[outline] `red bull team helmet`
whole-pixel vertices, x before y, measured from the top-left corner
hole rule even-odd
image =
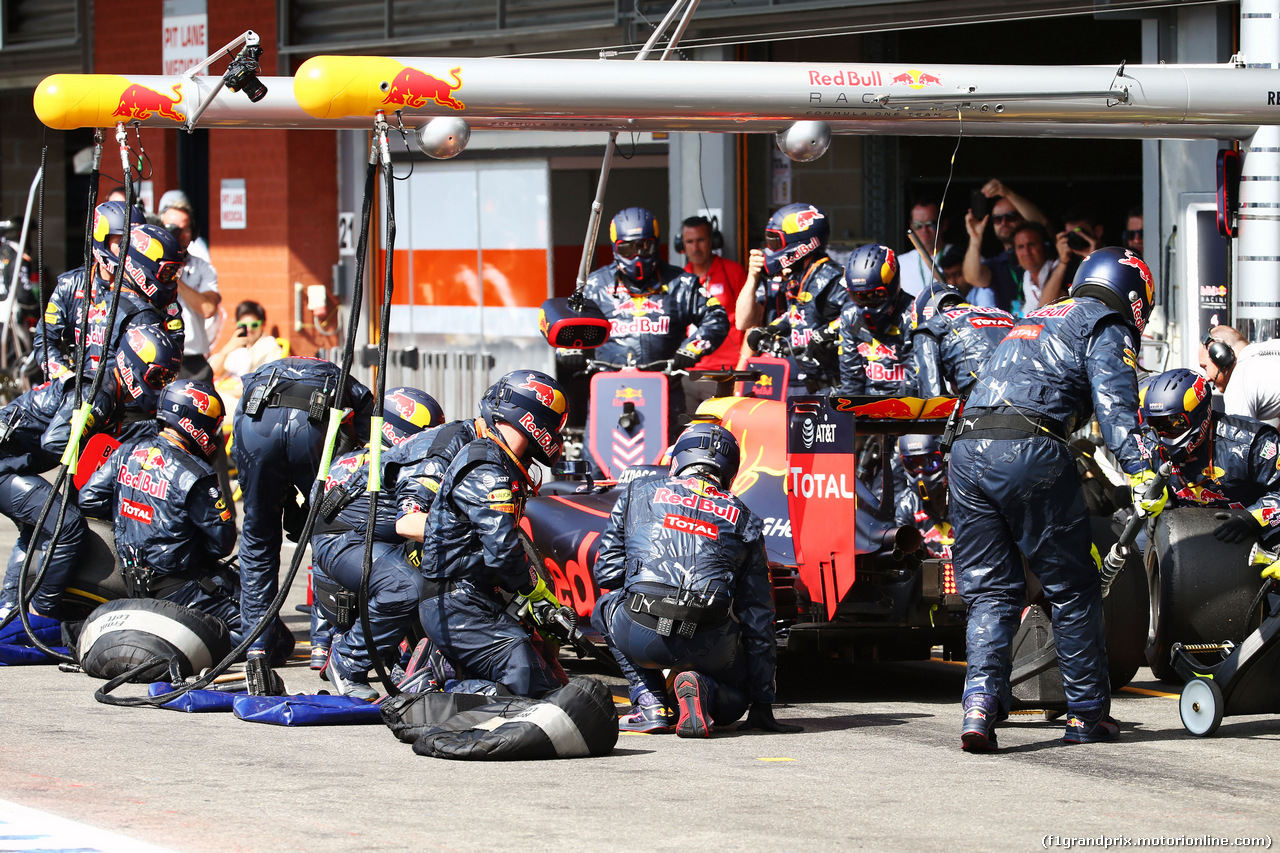
[[[195,380],[177,380],[164,387],[158,398],[156,415],[157,419],[176,431],[190,447],[206,458],[212,456],[222,438],[222,425],[225,414],[225,406],[214,386],[210,382]]]
[[[128,327],[116,352],[116,371],[124,392],[123,396],[126,408],[141,410],[148,414],[154,413],[160,392],[175,379],[181,365],[181,347],[176,345],[163,328],[158,323]]]
[[[830,223],[825,213],[814,205],[798,203],[784,206],[775,212],[766,223],[764,256],[766,272],[771,276],[781,275],[784,268],[791,268],[793,276],[807,268],[813,260],[825,256],[830,233]]]
[[[913,303],[911,315],[912,328],[917,329],[938,314],[964,301],[962,294],[956,288],[936,282],[925,285]]]
[[[851,300],[858,306],[864,318],[872,323],[879,320],[891,312],[900,292],[898,262],[892,249],[884,245],[868,244],[857,248],[851,255],[845,267],[844,283]]]
[[[1155,297],[1153,276],[1145,262],[1131,250],[1114,247],[1107,247],[1095,251],[1082,261],[1075,275],[1069,294],[1072,298],[1088,296],[1096,298],[1115,310],[1141,334],[1154,306]]]
[[[528,438],[532,456],[549,467],[554,464],[563,451],[563,439],[561,434],[568,416],[568,403],[562,387],[556,380],[544,373],[533,370],[521,370],[508,373],[486,391],[479,405],[480,413],[490,428],[496,429],[498,422],[506,423]]]
[[[735,478],[740,465],[740,448],[735,436],[727,429],[717,424],[702,422],[692,424],[680,434],[670,452],[673,474],[678,475],[691,466],[702,465],[714,468],[719,474],[721,488],[728,489]]]
[[[383,415],[382,442],[384,449],[401,444],[410,437],[426,429],[437,426],[444,422],[444,414],[442,408],[436,400],[424,391],[410,387],[399,387],[386,390],[383,400]]]
[[[944,504],[947,490],[947,469],[939,441],[937,436],[919,434],[909,434],[899,437],[898,449],[903,467],[911,484],[915,487],[921,499],[937,507]]]
[[[174,301],[177,291],[177,283],[185,263],[186,254],[179,246],[174,236],[165,228],[155,225],[144,224],[136,227],[131,232],[128,251],[125,257],[125,273],[132,286],[145,296],[153,305],[163,308]]]
[[[125,204],[119,201],[108,201],[100,204],[95,208],[91,241],[93,257],[106,273],[114,275],[118,258],[117,253],[110,248],[108,241],[111,236],[123,236],[127,230],[126,216],[129,212]],[[145,223],[145,214],[143,210],[135,206],[128,218],[134,226]]]
[[[1163,372],[1147,382],[1140,392],[1139,408],[1143,421],[1155,434],[1171,460],[1175,462],[1182,462],[1201,445],[1210,432],[1212,385],[1205,377],[1191,370],[1181,368]]]
[[[610,238],[617,270],[625,280],[629,290],[644,291],[656,286],[656,272],[658,260],[658,224],[652,213],[645,208],[631,207],[623,210],[614,217],[610,225]]]

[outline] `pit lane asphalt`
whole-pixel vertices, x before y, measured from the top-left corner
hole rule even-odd
[[[1000,729],[1000,755],[965,755],[957,744],[962,668],[938,661],[851,667],[785,666],[780,672],[778,718],[805,726],[803,734],[785,736],[726,732],[700,743],[663,736],[623,735],[609,757],[556,762],[484,764],[420,758],[380,726],[293,729],[241,722],[229,714],[193,714],[102,706],[91,695],[99,682],[49,666],[0,668],[0,798],[179,851],[522,850],[1039,850],[1044,836],[1280,836],[1273,796],[1280,717],[1227,718],[1215,738],[1193,739],[1181,729],[1176,699],[1129,690],[1117,694],[1112,712],[1124,723],[1117,745],[1060,745],[1061,722],[1023,721]],[[313,692],[326,687],[301,660],[281,671],[291,692]],[[305,594],[297,583],[284,616],[301,640],[306,638],[306,617],[292,608]],[[1169,691],[1143,669],[1133,686],[1155,692]],[[12,528],[0,530],[0,553],[7,553],[14,539]],[[36,849],[0,839],[0,851]],[[570,672],[591,672],[589,665],[566,661]]]

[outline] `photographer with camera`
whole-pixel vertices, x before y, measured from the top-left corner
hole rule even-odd
[[[966,297],[974,306],[996,307],[1009,312],[1021,289],[1022,268],[1018,264],[1014,246],[1014,234],[1027,221],[1047,224],[1047,219],[1037,206],[1013,191],[997,179],[992,179],[972,195],[970,209],[966,214],[965,223],[969,238],[963,269],[964,277],[973,287]],[[988,220],[992,223],[994,233],[1004,246],[1004,251],[990,258],[982,258],[981,248]]]
[[[250,300],[245,300],[236,306],[236,331],[209,360],[219,392],[227,402],[229,410],[234,410],[235,404],[242,395],[241,377],[266,364],[284,357],[283,350],[274,336],[265,334],[265,310],[260,303]]]
[[[1083,206],[1076,206],[1064,213],[1064,229],[1056,235],[1055,244],[1059,261],[1042,288],[1041,304],[1047,304],[1061,297],[1074,277],[1082,261],[1103,245],[1103,227],[1098,216]]]

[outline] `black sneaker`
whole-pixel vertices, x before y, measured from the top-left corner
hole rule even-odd
[[[962,749],[969,752],[994,752],[998,750],[997,736],[994,729],[998,718],[998,703],[995,698],[984,694],[973,694],[964,700],[964,716],[962,724]]]
[[[676,728],[676,736],[684,738],[705,738],[710,737],[713,727],[709,713],[709,709],[712,687],[703,676],[695,672],[683,672],[678,674],[674,682],[674,689],[679,709],[679,717]]]
[[[1068,717],[1062,741],[1069,744],[1113,742],[1119,738],[1120,731],[1118,722],[1108,714],[1097,718],[1091,718],[1072,713]]]

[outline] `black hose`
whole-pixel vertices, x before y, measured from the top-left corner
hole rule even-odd
[[[394,696],[401,693],[388,673],[380,652],[376,647],[372,633],[369,612],[369,588],[372,569],[374,538],[381,487],[381,472],[380,453],[381,429],[371,429],[370,442],[372,447],[369,476],[369,506],[364,541],[364,554],[359,592],[361,625],[364,632],[365,647],[388,696]],[[384,266],[384,286],[380,317],[379,356],[374,404],[373,424],[378,427],[382,423],[385,392],[391,306],[393,293],[393,253],[396,228],[394,212],[394,179],[389,155],[383,165],[386,219]]]
[[[42,313],[45,306],[44,295],[43,230],[45,185],[47,180],[46,162],[47,156],[47,145],[43,145],[41,159],[41,176],[38,199],[37,232],[37,296],[39,309]],[[48,376],[49,370],[47,336],[47,324],[41,323],[42,332],[41,339],[42,349],[41,364],[44,374]],[[17,260],[21,265],[22,258],[20,251]]]
[[[313,499],[287,574],[280,582],[277,594],[258,623],[225,658],[194,681],[187,682],[167,693],[154,696],[118,697],[110,695],[113,690],[163,659],[154,658],[102,685],[93,696],[100,703],[124,707],[160,707],[192,690],[205,688],[217,677],[225,672],[265,631],[275,620],[289,592],[307,549],[318,513],[320,501]],[[362,231],[358,242],[355,284],[337,394],[339,403],[346,392],[353,358],[364,284],[363,275],[364,259],[368,245],[376,162],[372,158],[366,174],[364,205],[362,209]],[[325,458],[331,457],[332,447],[326,447]]]

